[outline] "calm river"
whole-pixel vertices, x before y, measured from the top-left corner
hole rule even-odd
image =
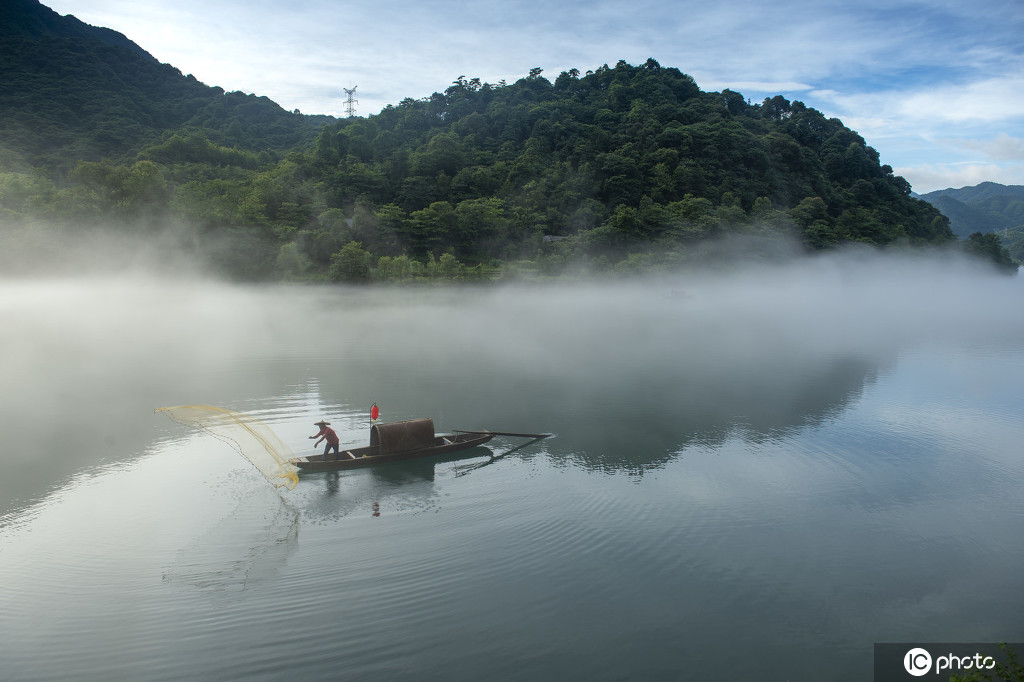
[[[957,264],[857,257],[638,282],[451,289],[262,288],[139,277],[0,281],[0,667],[3,680],[870,680],[875,642],[1021,641],[1024,628],[1024,323],[1021,279],[985,276]],[[555,433],[539,443],[501,437],[457,460],[390,465],[344,473],[302,475],[295,489],[274,488],[228,444],[153,412],[163,406],[210,404],[257,416],[298,454],[310,454],[315,420],[328,419],[346,446],[367,444],[372,403],[385,421],[431,416],[439,430],[478,429]]]

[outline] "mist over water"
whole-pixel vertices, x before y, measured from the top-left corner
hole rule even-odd
[[[99,512],[91,494],[138,520],[157,514],[168,529],[153,551],[158,567],[124,555],[113,545],[91,559],[118,576],[153,584],[134,594],[142,619],[199,589],[243,590],[254,583],[299,594],[322,568],[338,561],[349,568],[329,580],[346,581],[323,613],[302,597],[307,612],[281,618],[342,626],[338,647],[388,623],[399,631],[403,612],[425,629],[438,629],[426,607],[441,598],[465,629],[444,621],[455,637],[474,626],[496,631],[522,646],[541,646],[516,609],[568,626],[589,628],[598,649],[612,632],[592,622],[630,623],[639,635],[622,634],[623,660],[561,637],[523,669],[551,673],[566,661],[603,660],[605,676],[640,655],[673,670],[665,634],[640,642],[645,617],[698,643],[702,635],[658,605],[685,594],[716,646],[729,636],[765,636],[764,646],[836,647],[859,666],[865,652],[846,650],[849,641],[898,641],[928,632],[941,640],[1014,636],[997,628],[1024,624],[1010,615],[969,614],[929,632],[922,611],[904,600],[930,600],[940,614],[955,612],[954,583],[977,597],[978,565],[968,558],[975,542],[1001,590],[1021,585],[1009,574],[1022,549],[1011,542],[1023,511],[1008,492],[1024,480],[1020,451],[1024,338],[1020,279],[997,276],[960,259],[850,252],[770,264],[752,262],[634,280],[433,288],[237,285],[206,279],[140,273],[0,280],[0,434],[0,544],[0,574],[10,587],[26,576],[9,572],[31,532],[35,544],[59,543],[33,520],[76,511],[79,519]],[[326,417],[347,446],[367,444],[369,406],[376,401],[385,421],[431,416],[439,429],[553,432],[555,437],[485,466],[431,464],[337,476],[303,477],[295,491],[276,493],[224,445],[185,430],[152,410],[169,405],[210,404],[257,415],[298,453],[310,452],[312,422]],[[62,591],[73,614],[114,587],[89,582]],[[464,573],[473,566],[504,576],[510,602]],[[967,523],[979,538],[934,544],[934,527]],[[407,633],[398,649],[413,658],[447,645]],[[854,575],[905,588],[919,578],[921,595],[886,595]],[[412,671],[349,656],[359,670],[410,677]],[[413,565],[438,576],[463,576],[479,593],[449,582],[429,587]],[[335,669],[337,654],[316,649],[305,674]],[[650,583],[627,600],[608,586],[640,577]],[[263,607],[252,595],[233,606],[246,624]],[[796,621],[812,612],[806,600],[835,603],[802,630]],[[394,592],[358,581],[359,571],[388,576]],[[183,637],[191,617],[175,608],[168,629]],[[496,625],[473,605],[484,593],[490,610],[512,625]],[[100,551],[85,538],[64,560]],[[186,670],[168,657],[159,669],[170,679]],[[915,559],[895,548],[908,537],[919,544]],[[252,625],[246,636],[263,642],[276,635]],[[960,493],[932,476],[961,480]],[[474,560],[459,531],[483,553]],[[31,589],[17,602],[31,612]],[[379,620],[367,622],[360,609],[375,610]],[[496,441],[495,454],[520,443]]]
[[[621,449],[646,439],[665,458],[692,439],[714,441],[739,428],[758,436],[798,427],[837,412],[905,349],[934,343],[976,347],[1019,342],[1024,336],[1018,279],[992,276],[964,261],[849,253],[772,265],[731,265],[721,270],[627,281],[460,288],[361,288],[234,285],[216,281],[138,274],[50,279],[9,279],[0,283],[0,373],[5,389],[0,417],[6,463],[17,465],[23,475],[5,480],[2,508],[32,489],[32,478],[46,484],[81,467],[136,456],[154,436],[152,409],[167,405],[206,403],[239,408],[292,390],[315,392],[324,404],[363,413],[373,401],[381,405],[387,420],[431,415],[439,427],[556,432],[584,457],[629,463],[634,456]],[[360,444],[365,434],[357,431],[350,438]]]

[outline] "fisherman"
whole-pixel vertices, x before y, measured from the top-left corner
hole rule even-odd
[[[339,455],[339,441],[338,437],[333,429],[329,428],[329,422],[323,421],[314,423],[321,428],[318,433],[308,437],[311,439],[317,438],[313,448],[317,447],[322,440],[326,439],[325,449],[323,455],[325,459],[332,448],[333,448],[336,460]]]

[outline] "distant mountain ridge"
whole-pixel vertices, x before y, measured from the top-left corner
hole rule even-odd
[[[1024,186],[1016,185],[1004,185],[992,182],[985,182],[975,186],[963,187],[958,189],[950,188],[931,192],[918,197],[933,205],[949,218],[953,232],[959,237],[964,238],[975,232],[994,233],[1018,227],[1024,226]]]

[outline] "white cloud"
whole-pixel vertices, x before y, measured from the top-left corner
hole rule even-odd
[[[814,90],[810,94],[835,112],[848,125],[855,124],[862,134],[883,136],[913,134],[937,137],[936,131],[950,131],[949,125],[962,126],[980,125],[989,131],[991,124],[1002,123],[1019,126],[1024,120],[1024,77],[1004,77],[940,88],[890,89],[871,92],[841,92],[834,90]]]
[[[1024,161],[1024,139],[1010,136],[1006,133],[1001,133],[990,139],[956,139],[940,140],[940,142],[967,150],[980,152],[989,159],[996,161]]]
[[[915,192],[922,194],[941,189],[966,187],[976,185],[986,181],[1009,185],[1024,185],[1024,165],[1001,166],[996,164],[936,164],[910,167],[898,167],[894,169],[895,174],[903,176],[912,186]]]
[[[811,91],[813,87],[804,83],[792,81],[729,81],[701,80],[701,89],[716,91],[730,89],[745,95],[753,93],[763,94],[768,93],[775,94]]]
[[[820,109],[828,115],[840,118],[844,124],[860,133],[868,143],[879,151],[883,162],[901,169],[897,172],[907,178],[918,192],[989,181],[1020,185],[1023,179],[1017,165],[998,162],[1024,161],[1024,77],[991,77],[957,86],[900,90],[887,89],[864,93],[818,90],[808,93],[807,103]]]
[[[1017,76],[1007,76],[987,79],[961,85],[953,85],[936,89],[919,90],[904,97],[895,97],[896,111],[906,118],[944,121],[956,123],[971,122],[993,122],[1011,119],[1024,119],[1024,78]]]

